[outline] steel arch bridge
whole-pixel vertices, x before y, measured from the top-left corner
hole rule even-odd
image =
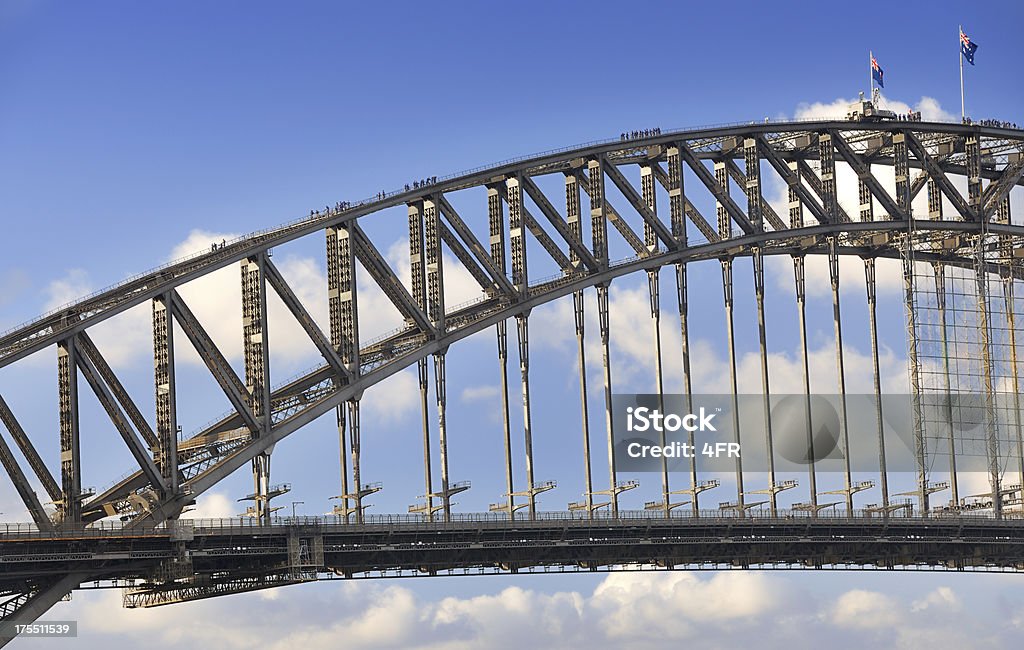
[[[770,393],[764,322],[764,257],[779,254],[793,261],[806,393],[810,394],[805,316],[805,257],[826,256],[830,267],[840,392],[844,391],[838,260],[845,255],[864,260],[876,391],[880,391],[875,292],[875,259],[902,260],[912,392],[917,403],[925,391],[918,267],[928,267],[937,281],[956,268],[974,278],[981,336],[977,348],[985,394],[994,394],[994,282],[1005,290],[999,330],[1011,337],[1002,374],[1019,394],[1014,290],[1024,270],[1024,228],[1010,219],[1010,191],[1024,184],[1024,131],[997,127],[895,120],[752,123],[605,141],[508,162],[334,207],[146,273],[0,335],[0,369],[57,346],[60,472],[53,474],[16,418],[17,406],[0,398],[0,418],[15,447],[0,435],[0,459],[34,521],[3,531],[2,620],[30,622],[79,585],[124,587],[126,606],[152,606],[320,578],[503,571],[600,570],[616,566],[1024,569],[1024,528],[1019,519],[1024,478],[1018,418],[1012,450],[988,434],[989,493],[969,503],[957,497],[955,463],[950,474],[954,496],[949,506],[933,508],[929,495],[951,486],[931,480],[924,458],[927,435],[918,403],[913,434],[918,463],[913,502],[892,499],[887,492],[884,437],[880,439],[880,502],[864,508],[854,497],[874,483],[854,483],[848,465],[838,510],[819,502],[812,462],[805,501],[780,510],[777,495],[797,485],[768,476],[768,510],[754,510],[737,466],[735,499],[712,512],[699,508],[699,494],[719,484],[692,471],[684,488],[673,490],[663,472],[661,499],[639,512],[619,509],[619,494],[636,484],[618,481],[611,457],[607,484],[592,477],[584,325],[584,290],[596,290],[609,444],[611,433],[609,284],[621,275],[647,273],[654,332],[660,332],[660,268],[674,267],[685,393],[692,393],[688,346],[687,265],[713,261],[720,263],[734,395],[737,387],[733,315],[733,260],[752,258],[764,391]],[[529,387],[529,314],[534,307],[571,295],[575,308],[581,388],[586,494],[563,514],[537,511],[536,496],[554,486],[534,479]],[[470,486],[449,480],[445,354],[451,345],[493,326],[502,377],[507,494],[486,516],[453,512],[451,497]],[[362,500],[380,487],[361,476],[360,400],[365,389],[410,366],[418,367],[423,415],[425,501],[403,515],[367,515]],[[342,449],[342,496],[334,518],[282,522],[272,516],[271,499],[282,492],[268,481],[273,446],[314,420],[334,411]],[[88,334],[94,326],[143,303],[152,305],[155,415],[144,415]],[[235,264],[241,268],[244,376],[239,376],[179,292],[180,286]],[[137,463],[131,474],[99,493],[83,491],[79,428],[79,376],[97,398]],[[175,333],[185,335],[234,409],[230,415],[189,437],[179,438],[175,383]],[[326,235],[330,329],[323,332],[272,261],[271,249],[295,240]],[[322,366],[277,386],[270,375],[266,296],[276,292],[322,356]],[[224,478],[248,464],[254,479],[250,520],[210,523],[179,521],[181,510]],[[401,279],[363,227],[377,212],[407,207],[412,281]],[[362,268],[405,319],[401,329],[372,341],[360,336],[356,266]],[[525,471],[512,471],[507,320],[515,318],[523,395]],[[480,285],[480,299],[454,309],[445,307],[445,250]],[[486,192],[486,238],[480,237],[448,198],[462,191]],[[859,200],[855,211],[840,201],[837,167],[855,175]],[[526,250],[559,267],[556,278],[531,282]],[[763,195],[773,176],[786,187],[789,214],[779,215]],[[614,262],[608,253],[612,237],[625,242],[634,255]],[[556,201],[540,189],[552,176],[565,188]],[[426,418],[431,374],[436,398],[434,426]],[[914,214],[913,201],[924,191],[928,215]],[[661,344],[657,334],[657,386],[662,389]],[[714,205],[715,216],[701,214],[701,205]]]

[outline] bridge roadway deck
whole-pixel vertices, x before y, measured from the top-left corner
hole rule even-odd
[[[260,576],[302,569],[308,575],[322,573],[347,577],[362,577],[546,570],[557,567],[601,571],[617,565],[638,564],[662,567],[899,568],[973,570],[1024,570],[1024,520],[977,516],[885,517],[860,513],[848,518],[841,513],[813,517],[801,512],[776,517],[725,515],[715,510],[698,517],[677,513],[668,519],[640,511],[590,519],[558,513],[540,513],[537,520],[497,518],[490,515],[460,515],[452,522],[429,522],[402,515],[372,517],[362,525],[331,518],[278,519],[270,526],[252,525],[249,520],[186,520],[169,528],[94,528],[45,534],[28,525],[0,525],[0,588],[15,588],[75,572],[87,573],[97,586],[115,586],[134,582],[152,584],[160,566],[185,557],[191,575]],[[294,550],[301,544],[311,555],[297,563]]]

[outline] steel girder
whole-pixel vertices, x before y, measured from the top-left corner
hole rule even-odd
[[[651,264],[651,260],[642,259],[607,269],[600,274],[552,283],[552,287],[541,287],[541,293],[513,303],[487,301],[480,304],[479,314],[460,327],[435,340],[421,340],[409,333],[396,335],[384,348],[391,348],[392,356],[382,365],[379,360],[366,359],[371,369],[357,382],[339,389],[330,379],[331,373],[318,370],[274,392],[273,402],[288,403],[288,394],[301,395],[301,409],[285,413],[276,422],[269,440],[278,440],[330,409],[335,404],[400,370],[407,365],[447,347],[458,340],[532,307],[596,283],[608,282],[611,278],[641,269]],[[799,237],[795,231],[791,242],[784,242],[777,248],[764,245],[778,237],[778,233],[765,233],[690,248],[680,252],[664,252],[657,257],[655,265],[674,263],[679,260],[715,259],[730,249],[761,244],[765,254],[826,253],[825,248],[818,251],[803,249],[795,240],[820,237],[832,231],[832,227],[819,225],[799,229]],[[239,466],[252,450],[245,451],[232,449],[232,456],[223,462],[215,460],[204,474],[195,477],[190,486],[193,495],[207,489]],[[845,229],[852,233],[897,232],[904,227],[897,222],[847,223]],[[922,222],[918,227],[922,230],[969,232],[978,227],[966,222]],[[1024,237],[1021,227],[991,224],[990,229]],[[867,251],[856,247],[843,247],[838,253],[862,256]],[[882,249],[873,252],[884,257],[898,257],[898,251]],[[232,427],[230,419],[212,426],[210,431]],[[402,340],[409,340],[409,345],[399,345]],[[105,498],[110,499],[115,495],[107,494]],[[235,426],[244,426],[240,420]],[[459,315],[462,323],[466,317]]]
[[[526,159],[463,175],[431,187],[430,192],[447,192],[484,185],[494,178],[524,172],[533,175],[570,170],[577,160],[604,154],[614,164],[634,164],[641,160],[622,152],[640,147],[671,147],[675,142],[692,143],[693,157],[703,160],[722,157],[720,142],[750,136],[762,139],[762,155],[771,163],[770,151],[783,159],[817,160],[815,146],[794,146],[804,136],[816,139],[819,131],[848,136],[850,151],[862,151],[861,163],[873,165],[894,165],[894,159],[888,147],[870,152],[864,144],[874,138],[890,136],[893,126],[911,130],[927,147],[935,143],[953,143],[970,136],[982,139],[987,155],[1000,160],[1019,154],[1024,148],[1024,138],[1020,131],[968,125],[933,123],[915,123],[913,127],[898,123],[862,123],[842,121],[782,124],[759,124],[669,133],[635,142],[624,143],[616,141]],[[428,193],[425,188],[394,194],[378,201],[366,201],[346,210],[334,211],[253,236],[216,252],[197,256],[141,276],[0,336],[0,368],[65,337],[212,271],[240,261],[257,251],[268,249],[321,230],[331,225],[409,202]],[[1007,188],[1024,184],[1021,174],[984,166],[978,170],[978,178],[996,181]],[[968,175],[968,165],[963,155],[957,154],[939,163],[944,174]],[[924,163],[916,158],[909,161],[911,168],[924,169]],[[1024,173],[1024,166],[1019,159],[1008,168]],[[742,151],[735,151],[726,157],[742,158]]]

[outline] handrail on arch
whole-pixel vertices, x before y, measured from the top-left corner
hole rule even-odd
[[[307,226],[318,221],[326,221],[352,209],[386,201],[402,194],[413,193],[421,188],[410,190],[399,188],[349,203],[345,210],[334,210],[296,218],[274,227],[264,228],[236,237],[220,246],[214,251],[200,250],[133,275],[123,280],[58,306],[38,316],[0,332],[0,340],[35,323],[40,323],[77,305],[166,270],[200,258],[220,257],[237,252],[238,244],[253,243],[263,237],[276,236],[300,226]],[[842,118],[795,118],[778,120],[766,117],[763,122],[755,121],[727,122],[665,130],[659,135],[624,141],[620,138],[605,138],[514,157],[490,164],[483,165],[438,177],[436,182],[427,186],[437,186],[451,180],[517,163],[558,154],[618,143],[625,143],[639,146],[655,141],[670,140],[674,137],[698,134],[703,131],[764,125],[781,126],[816,123],[846,123]],[[914,127],[918,129],[933,124],[946,124],[990,130],[1009,130],[1002,128],[981,126],[977,124],[966,125],[961,122],[932,120],[928,122],[914,122]],[[860,122],[849,122],[858,125],[864,124]]]

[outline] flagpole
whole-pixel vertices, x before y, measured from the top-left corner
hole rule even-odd
[[[869,49],[869,80],[870,90],[869,95],[870,101],[874,102],[874,97],[873,70],[872,66],[873,56],[873,52]]]
[[[963,39],[962,25],[958,26],[959,31],[958,38],[958,48],[960,75],[961,105],[962,123],[965,119],[964,81],[963,70]]]

